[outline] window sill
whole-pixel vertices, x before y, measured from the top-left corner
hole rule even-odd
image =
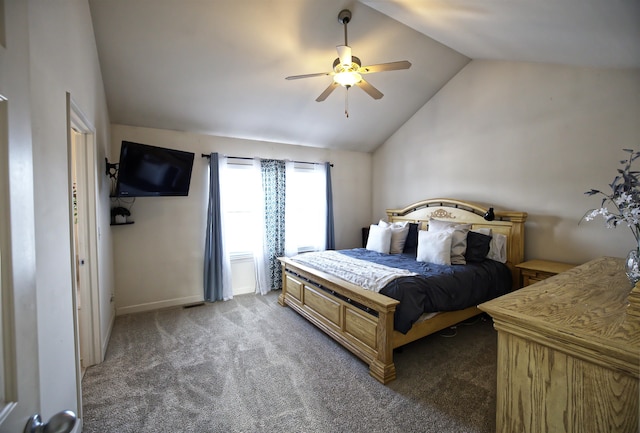
[[[230,260],[233,261],[253,260],[253,254],[251,253],[233,253],[231,254],[230,255]]]

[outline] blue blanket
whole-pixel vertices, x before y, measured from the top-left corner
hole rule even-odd
[[[510,292],[512,285],[511,273],[507,265],[488,259],[480,262],[463,265],[441,265],[415,261],[415,255],[407,254],[388,255],[360,248],[348,250],[339,250],[343,254],[355,258],[411,271],[420,274],[416,276],[396,278],[379,292],[399,301],[394,318],[394,328],[400,332],[406,333],[422,314],[427,313],[459,310],[476,305]]]

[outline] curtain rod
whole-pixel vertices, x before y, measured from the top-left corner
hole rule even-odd
[[[236,159],[248,160],[252,160],[256,158],[248,157],[241,157],[227,156],[227,158]],[[295,161],[291,161],[295,163],[308,164],[322,164],[324,163],[315,162]],[[204,153],[200,155],[202,158],[206,158],[208,159],[210,158],[210,154],[204,154]],[[332,167],[334,166],[332,163],[328,164]]]

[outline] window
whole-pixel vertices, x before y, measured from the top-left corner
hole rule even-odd
[[[223,189],[224,231],[225,245],[231,257],[252,256],[256,237],[262,233],[255,221],[260,221],[262,197],[260,173],[253,168],[251,161],[241,163],[229,162],[225,170],[221,171],[221,184]]]
[[[225,168],[220,173],[222,207],[224,214],[224,234],[225,246],[232,258],[250,257],[257,246],[262,244],[255,241],[263,235],[262,227],[264,223],[264,201],[260,168],[251,161],[237,160],[229,160]],[[287,162],[286,182],[285,239],[287,256],[307,251],[320,250],[325,249],[326,227],[326,171],[323,165]]]
[[[287,255],[293,255],[301,252],[321,250],[325,249],[326,229],[326,171],[323,165],[298,163],[288,163],[287,167],[286,196],[286,228],[285,235]]]

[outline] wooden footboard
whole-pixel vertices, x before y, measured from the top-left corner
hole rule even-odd
[[[283,274],[283,283],[282,292],[278,300],[280,304],[289,306],[325,332],[369,365],[370,374],[384,385],[397,377],[393,359],[393,319],[396,306],[399,302],[386,296],[371,292],[320,271],[312,269],[294,262],[286,258],[281,258]]]

